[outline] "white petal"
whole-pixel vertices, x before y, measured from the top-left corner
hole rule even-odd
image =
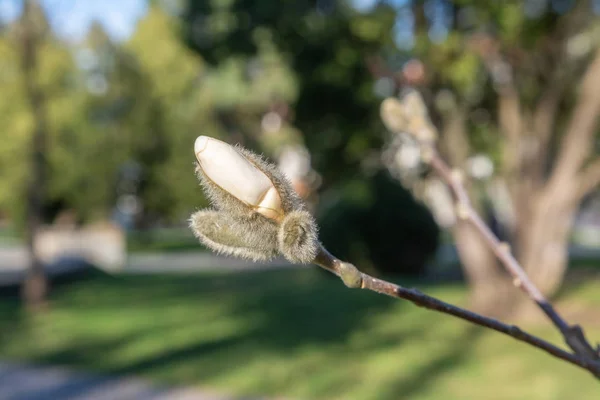
[[[265,194],[263,198],[258,205],[257,211],[269,218],[276,219],[282,216],[281,213],[281,200],[279,195],[275,187],[271,187]]]
[[[273,219],[280,213],[281,201],[278,193],[270,179],[230,145],[224,142],[205,136],[201,136],[196,139],[194,147],[196,157],[206,176],[221,188],[247,204],[256,207],[257,211]]]

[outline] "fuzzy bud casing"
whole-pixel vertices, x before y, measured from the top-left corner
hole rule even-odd
[[[281,224],[278,234],[278,243],[280,252],[289,260],[293,262],[304,263],[309,263],[313,261],[317,255],[318,247],[317,227],[313,217],[307,211],[301,210],[290,212],[285,218]]]
[[[265,219],[235,217],[226,213],[213,210],[200,210],[193,214],[190,220],[190,228],[201,243],[218,253],[248,259],[254,261],[269,261],[278,255],[277,240],[277,226]]]
[[[386,127],[391,131],[396,133],[405,132],[411,135],[421,143],[430,143],[435,141],[437,137],[435,129],[429,120],[428,111],[424,102],[418,91],[414,90],[408,90],[400,100],[393,97],[387,98],[381,103],[380,110],[380,116]]]

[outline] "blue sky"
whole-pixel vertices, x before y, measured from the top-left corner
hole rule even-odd
[[[60,36],[70,40],[77,41],[83,37],[94,20],[99,21],[105,28],[110,36],[116,40],[123,40],[127,38],[134,32],[137,21],[147,12],[147,0],[39,0],[47,12],[53,28]],[[0,0],[0,21],[11,21],[18,17],[22,8],[23,0]]]
[[[73,41],[77,41],[83,38],[93,20],[98,20],[105,28],[111,37],[116,40],[125,40],[133,33],[137,22],[147,12],[147,0],[39,0],[46,10],[53,28],[61,37]],[[13,20],[19,16],[22,8],[23,0],[0,0],[0,21],[4,22]],[[359,10],[366,11],[373,7],[378,0],[349,0],[353,6]],[[397,33],[401,39],[408,35],[409,25],[406,20],[401,18]],[[398,8],[405,5],[411,0],[387,0]],[[161,0],[163,5],[176,7],[181,0]],[[594,0],[594,10],[600,14],[600,0]],[[553,3],[559,0],[544,0]],[[276,0],[264,0],[268,1],[278,1]]]
[[[99,21],[104,27],[112,39],[119,41],[125,40],[135,31],[136,23],[147,12],[147,0],[38,0],[46,10],[51,24],[55,32],[64,39],[74,42],[80,41],[85,35],[93,21]],[[12,21],[19,16],[22,9],[23,0],[0,0],[0,22]],[[398,22],[396,35],[400,43],[410,42],[412,23],[401,15]],[[348,0],[357,10],[368,11],[376,4],[378,0]],[[161,0],[163,5],[177,7],[181,0]],[[405,6],[410,0],[387,0],[397,7]],[[264,0],[268,1],[278,1],[276,0]]]
[[[62,37],[68,40],[77,41],[84,37],[91,23],[95,20],[99,21],[105,28],[111,37],[116,40],[125,40],[133,33],[137,22],[147,12],[147,0],[38,0],[46,10],[54,30]],[[11,21],[18,17],[22,8],[23,0],[0,0],[0,21],[6,22]],[[376,0],[349,0],[357,9],[366,11],[376,4]],[[392,3],[399,5],[407,4],[407,0],[393,0]],[[178,0],[161,0],[165,3],[176,3]],[[276,0],[264,0],[268,1],[278,1]]]
[[[378,0],[350,0],[351,5],[359,10],[363,11],[367,11],[373,7],[377,4]],[[395,7],[399,7],[404,6],[408,4],[410,0],[388,0],[388,3],[394,5]]]

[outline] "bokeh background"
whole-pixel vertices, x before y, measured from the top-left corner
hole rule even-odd
[[[283,170],[320,222],[320,238],[331,252],[371,274],[420,289],[445,300],[514,323],[560,344],[561,338],[509,280],[479,236],[457,216],[449,190],[422,160],[420,146],[406,132],[390,132],[379,117],[381,101],[417,89],[425,100],[442,156],[460,172],[474,206],[502,241],[507,241],[532,279],[570,321],[583,324],[592,339],[600,338],[600,0],[534,0],[491,2],[471,0],[147,0],[0,0],[0,359],[8,365],[48,365],[119,377],[141,377],[158,385],[174,385],[226,395],[294,399],[598,399],[599,386],[590,375],[517,342],[401,301],[346,289],[339,281],[312,266],[296,266],[279,259],[264,265],[216,256],[197,243],[186,224],[191,212],[208,204],[193,173],[195,137],[204,134],[263,153]],[[93,381],[79,385],[58,384],[40,389],[34,373],[20,384],[0,375],[0,393],[13,393],[11,398],[59,398],[74,394],[83,398],[98,390]]]

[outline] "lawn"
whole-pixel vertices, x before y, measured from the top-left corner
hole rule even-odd
[[[0,358],[64,365],[109,373],[146,376],[160,382],[195,385],[241,395],[265,395],[307,399],[474,399],[583,400],[600,398],[600,384],[589,374],[502,335],[475,328],[458,320],[416,307],[408,303],[344,287],[340,282],[315,269],[167,276],[111,276],[95,273],[85,280],[59,286],[53,292],[50,313],[32,320],[19,311],[16,300],[7,293],[0,300]],[[600,308],[600,282],[597,278],[580,280],[563,295],[562,303],[592,311],[589,332],[593,339],[600,340],[600,314],[592,312]],[[436,286],[416,285],[427,292],[456,304],[465,300],[464,286],[447,284]],[[542,321],[526,328],[557,342],[561,339]]]
[[[157,228],[144,231],[133,231],[127,233],[127,248],[128,252],[172,252],[195,251],[206,251],[206,247],[202,246],[197,239],[193,235],[189,228],[165,228],[161,229]]]

